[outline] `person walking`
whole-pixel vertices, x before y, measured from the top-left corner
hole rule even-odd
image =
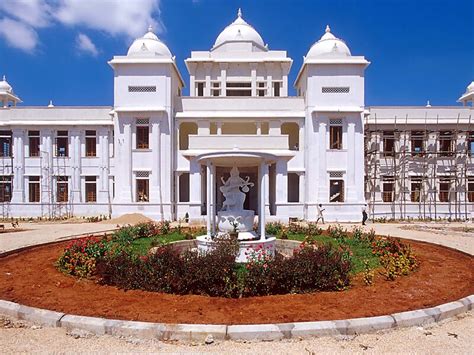
[[[319,204],[317,208],[318,210],[318,217],[316,221],[316,223],[318,223],[320,219],[321,220],[323,225],[325,222],[324,223],[324,218],[323,211],[324,211],[326,210],[322,208],[322,204]]]
[[[363,226],[367,225],[364,223],[366,222],[368,218],[367,209],[367,204],[364,204],[363,208],[362,206],[362,224]]]

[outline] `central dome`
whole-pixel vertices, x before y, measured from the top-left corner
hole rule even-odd
[[[216,40],[213,49],[225,43],[230,42],[252,42],[256,44],[261,47],[265,47],[264,41],[258,32],[242,18],[242,13],[239,8],[237,19],[223,30],[219,35]]]

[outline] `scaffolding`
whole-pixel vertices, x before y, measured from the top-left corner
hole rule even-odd
[[[474,165],[471,161],[471,142],[474,142],[474,134],[471,130],[471,115],[463,118],[463,123],[459,113],[455,125],[440,129],[440,117],[436,115],[436,124],[429,125],[426,112],[424,119],[424,129],[420,129],[420,123],[413,125],[409,124],[409,118],[407,114],[402,125],[396,115],[390,124],[385,121],[380,125],[376,112],[372,118],[366,117],[365,126],[365,147],[366,199],[370,205],[369,209],[372,220],[379,218],[401,219],[416,218],[423,220],[433,220],[444,218],[459,220],[470,220],[471,206],[474,200]]]

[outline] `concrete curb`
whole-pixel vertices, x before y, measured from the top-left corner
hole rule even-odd
[[[474,301],[474,294],[457,301],[444,304],[435,307],[380,316],[342,320],[269,324],[231,325],[187,324],[171,324],[117,320],[85,316],[71,315],[22,305],[12,302],[0,300],[0,314],[14,319],[30,321],[34,323],[52,327],[61,327],[69,331],[82,330],[97,335],[130,336],[147,339],[197,341],[203,341],[208,335],[212,335],[215,340],[254,340],[267,341],[305,337],[361,334],[404,327],[421,326],[450,318],[473,309]]]
[[[474,309],[474,294],[455,301],[443,304],[435,307],[373,317],[348,319],[344,320],[265,324],[233,325],[185,324],[172,324],[117,320],[94,317],[74,315],[67,315],[63,313],[31,307],[8,301],[0,300],[0,314],[18,320],[24,320],[50,327],[61,327],[69,331],[82,330],[97,335],[130,336],[147,339],[197,341],[203,341],[208,335],[212,335],[215,340],[254,340],[267,341],[294,338],[320,336],[349,335],[360,334],[405,327],[420,326],[450,318],[468,311]],[[12,254],[21,250],[12,250],[5,254]],[[55,242],[46,244],[59,243]],[[1,256],[5,256],[4,252]]]

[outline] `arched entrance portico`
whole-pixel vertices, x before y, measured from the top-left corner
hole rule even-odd
[[[229,152],[215,152],[202,154],[196,157],[196,161],[200,164],[206,166],[206,183],[207,235],[212,236],[217,234],[216,218],[218,205],[217,202],[217,168],[231,168],[235,166],[239,168],[250,167],[257,167],[258,181],[253,181],[258,189],[258,226],[258,232],[261,240],[265,240],[265,203],[266,199],[269,170],[269,165],[277,161],[277,157],[273,154],[257,152],[239,152],[231,151]]]

